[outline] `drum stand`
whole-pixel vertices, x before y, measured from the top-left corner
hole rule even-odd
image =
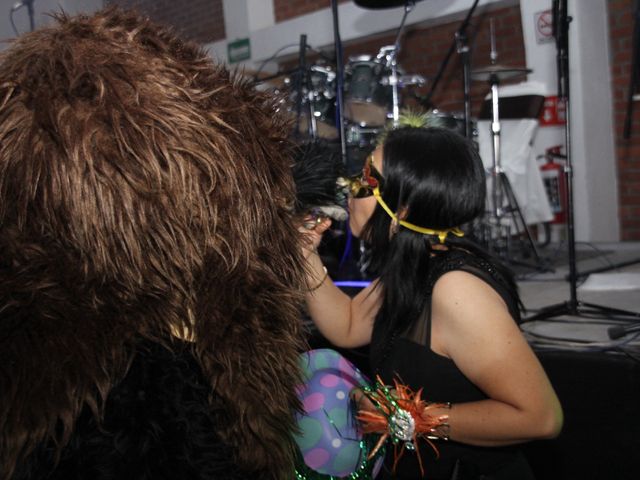
[[[430,90],[426,96],[420,99],[421,104],[426,108],[433,110],[434,106],[431,100],[442,77],[452,57],[454,52],[458,53],[461,59],[463,78],[462,76],[463,90],[464,112],[464,125],[465,135],[468,139],[472,137],[471,101],[470,96],[470,50],[467,39],[466,31],[478,4],[479,0],[474,0],[473,4],[467,12],[466,16],[456,32],[452,43],[431,84]]]
[[[404,7],[404,12],[396,37],[393,48],[389,50],[386,56],[386,66],[390,68],[392,73],[388,80],[392,88],[392,112],[393,126],[396,127],[399,125],[399,107],[400,103],[399,94],[399,82],[397,62],[397,58],[400,51],[400,40],[403,32],[407,17],[415,5],[415,1],[407,0]]]
[[[318,131],[316,115],[316,95],[314,90],[309,79],[309,71],[305,70],[303,73],[304,77],[304,83],[306,87],[307,91],[307,102],[308,108],[306,113],[309,117],[308,128],[308,133],[310,137],[314,140],[318,138]]]
[[[295,76],[296,104],[295,103],[296,111],[295,136],[298,137],[302,134],[301,129],[302,125],[301,121],[303,116],[308,117],[308,121],[306,125],[307,134],[313,139],[317,139],[318,135],[318,130],[316,118],[316,99],[315,92],[311,84],[309,72],[310,71],[306,61],[307,37],[304,33],[300,35],[299,59],[297,71]],[[303,107],[306,103],[306,108],[303,113]]]
[[[493,251],[512,263],[516,263],[535,268],[541,268],[541,260],[507,176],[501,165],[501,144],[500,139],[501,129],[499,117],[499,83],[501,78],[516,78],[531,71],[525,68],[517,68],[501,66],[496,63],[498,57],[496,47],[493,20],[490,25],[491,48],[490,55],[491,65],[482,69],[473,70],[472,77],[479,79],[488,79],[491,89],[491,105],[492,119],[491,124],[492,146],[491,192],[491,204],[490,215],[488,219],[488,235],[482,235],[489,250]],[[511,225],[515,226],[516,235],[523,231],[525,243],[535,260],[535,265],[530,265],[526,262],[516,261],[512,256],[511,237]],[[504,238],[504,249],[496,248],[494,239]]]
[[[491,130],[492,140],[491,197],[491,207],[488,222],[489,233],[484,237],[490,251],[495,251],[500,254],[502,250],[508,261],[528,265],[523,262],[518,262],[511,258],[511,225],[515,226],[516,233],[523,232],[527,246],[530,250],[537,265],[541,265],[541,260],[516,198],[514,194],[509,180],[501,165],[500,135],[501,131],[499,116],[499,81],[498,74],[494,73],[488,77],[491,86],[492,114]],[[493,241],[497,238],[505,238],[505,249],[497,248]]]

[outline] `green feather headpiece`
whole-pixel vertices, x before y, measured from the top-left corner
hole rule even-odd
[[[446,128],[446,122],[432,110],[422,112],[408,109],[402,111],[398,119],[398,125],[394,127],[393,123],[389,123],[377,137],[377,144],[378,146],[383,144],[389,132],[397,128],[402,128],[406,127],[415,128],[422,128],[435,127]]]

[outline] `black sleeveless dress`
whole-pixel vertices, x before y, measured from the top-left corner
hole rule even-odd
[[[423,314],[408,332],[386,335],[378,328],[374,328],[372,339],[371,362],[372,371],[380,375],[386,385],[391,385],[394,378],[399,378],[414,391],[423,388],[422,398],[429,401],[459,403],[489,398],[466,378],[451,360],[435,353],[430,348],[430,333],[431,293],[436,282],[443,274],[455,270],[461,270],[476,275],[497,291],[505,301],[513,317],[519,320],[518,300],[511,294],[506,280],[491,263],[465,251],[453,250],[438,252],[432,259],[428,283],[428,294]],[[479,447],[453,442],[436,441],[440,457],[424,441],[420,441],[420,452],[425,474],[424,478],[437,480],[452,479],[504,479],[525,480],[534,479],[531,469],[517,447]],[[422,477],[415,452],[405,451],[394,474],[390,471],[393,464],[393,448],[388,448],[385,465],[378,478],[414,479]]]

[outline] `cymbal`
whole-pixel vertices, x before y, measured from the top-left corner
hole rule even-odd
[[[495,78],[500,81],[516,78],[532,72],[531,69],[524,67],[514,67],[496,64],[475,69],[471,71],[471,78],[474,80],[483,81],[487,81]]]
[[[404,6],[409,2],[406,0],[354,0],[355,4],[363,8],[374,9],[382,9],[398,7]],[[410,3],[415,3],[414,1]],[[422,1],[418,0],[416,1]]]

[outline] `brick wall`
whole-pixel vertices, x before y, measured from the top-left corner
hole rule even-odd
[[[174,28],[185,38],[201,43],[208,43],[226,38],[225,30],[222,0],[191,0],[187,2],[172,0],[108,0],[106,4],[118,5],[124,8],[133,8],[157,22]]]
[[[402,91],[403,103],[418,108],[422,107],[419,99],[424,98],[430,90],[431,82],[436,75],[454,39],[454,35],[460,25],[460,20],[430,27],[408,27],[401,42],[401,51],[397,62],[405,74],[420,74],[428,80],[424,87],[410,87]],[[472,69],[489,65],[490,39],[489,28],[490,18],[493,18],[496,35],[496,49],[498,53],[498,63],[516,67],[525,67],[525,55],[519,5],[485,12],[473,17],[467,30],[471,52]],[[443,111],[454,113],[464,111],[461,56],[454,52],[431,99],[433,106]],[[382,46],[392,45],[395,39],[395,31],[386,35],[349,42],[343,46],[345,62],[348,68],[349,57],[364,55],[376,55]],[[471,103],[473,116],[478,116],[485,95],[490,91],[490,86],[485,82],[473,81],[471,85]],[[284,70],[295,67],[297,61],[290,61],[281,66]],[[315,60],[311,55],[308,60],[311,64]],[[525,80],[523,76],[515,80],[517,82]]]
[[[623,133],[627,104],[627,95],[629,90],[631,69],[633,62],[633,48],[634,10],[635,0],[608,0],[609,23],[610,29],[611,67],[615,122],[615,140],[618,172],[619,192],[619,204],[621,231],[621,240],[640,240],[640,101],[634,102],[634,112],[631,125],[631,134],[628,140],[623,138]],[[640,88],[636,88],[636,92],[640,93]],[[635,60],[640,61],[640,57]]]
[[[510,66],[521,67],[525,66],[525,54],[519,6],[488,11],[473,17],[467,30],[468,42],[472,49],[471,54],[472,69],[490,64],[489,54],[490,50],[489,19],[493,17],[496,36],[496,48],[499,55],[498,62]],[[425,28],[411,28],[406,31],[402,41],[398,63],[405,73],[423,75],[429,82],[423,87],[410,89],[407,93],[412,92],[420,96],[426,95],[431,87],[431,82],[436,75],[454,39],[454,35],[461,23],[457,21]],[[462,58],[454,51],[452,56],[432,97],[432,102],[437,109],[453,112],[463,112]],[[394,44],[395,32],[382,38],[347,45],[344,49],[345,55],[376,54],[381,46]],[[471,85],[471,102],[473,115],[478,115],[484,97],[490,89],[488,83],[473,81]],[[411,103],[410,95],[405,95],[406,103]],[[521,77],[518,81],[526,79]]]
[[[331,3],[331,0],[273,0],[275,17],[277,23],[302,15],[316,11],[321,9],[330,7]],[[348,0],[339,0],[339,3],[343,3]]]

